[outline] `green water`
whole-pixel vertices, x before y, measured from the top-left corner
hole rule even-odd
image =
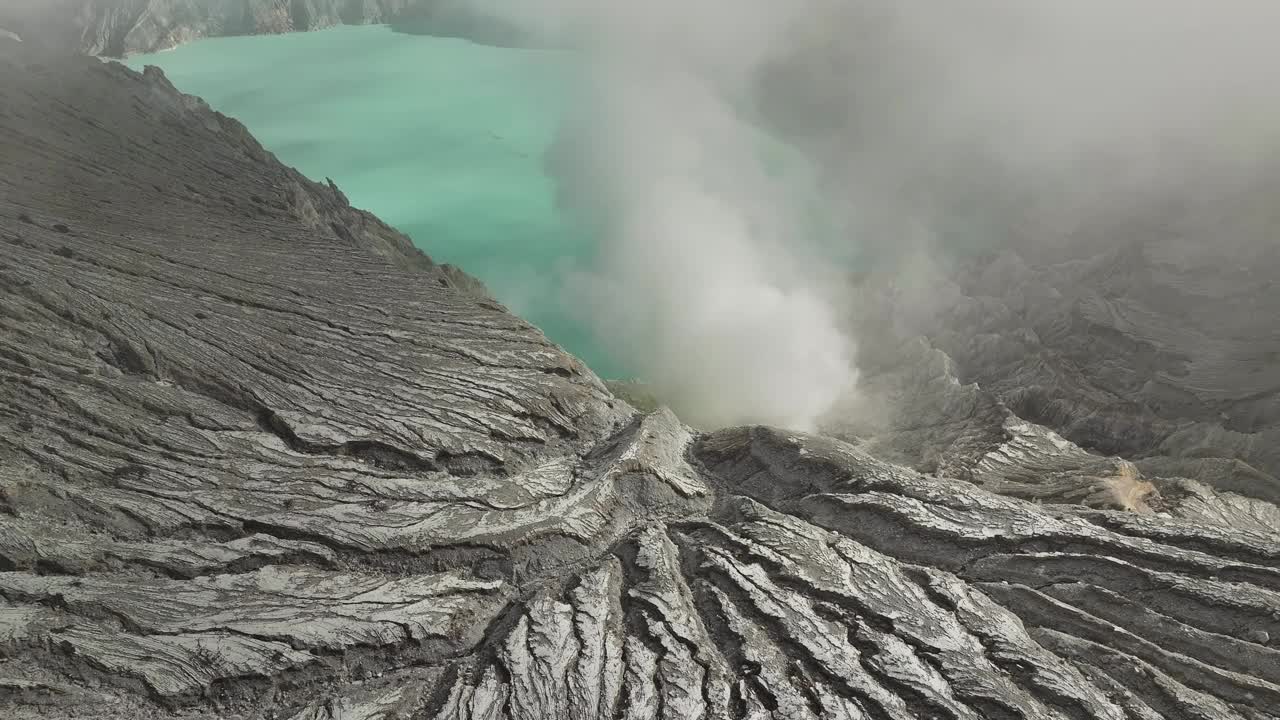
[[[454,263],[483,280],[501,301],[605,376],[618,376],[618,367],[565,308],[562,273],[589,258],[592,244],[570,230],[555,206],[553,184],[542,170],[543,152],[555,135],[570,87],[568,57],[554,52],[482,46],[461,40],[396,33],[385,27],[341,27],[320,32],[202,40],[169,52],[129,58],[129,66],[159,65],[180,90],[203,97],[212,107],[242,121],[269,150],[313,179],[333,178],[355,206],[370,210],[405,233],[436,261]]]

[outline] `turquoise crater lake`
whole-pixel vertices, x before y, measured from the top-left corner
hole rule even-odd
[[[555,206],[555,185],[543,170],[543,153],[555,136],[570,91],[571,57],[552,51],[491,47],[462,40],[399,33],[381,25],[282,35],[207,39],[167,52],[128,58],[129,66],[159,65],[179,89],[204,98],[212,107],[243,122],[270,151],[314,180],[333,179],[357,207],[366,208],[410,236],[416,245],[438,261],[456,264],[485,282],[498,299],[607,378],[623,374],[569,310],[562,295],[563,273],[590,258],[592,244],[570,228]]]

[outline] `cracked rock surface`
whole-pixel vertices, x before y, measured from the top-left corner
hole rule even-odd
[[[276,161],[238,124],[173,89],[160,74],[0,45],[0,705],[4,718],[219,718],[321,720],[600,718],[1280,719],[1280,548],[1274,504],[1196,485],[1161,514],[1113,500],[1135,471],[1126,461],[1090,454],[974,390],[927,412],[931,418],[983,418],[983,424],[924,421],[845,441],[752,427],[697,434],[664,409],[642,415],[612,396],[588,370],[490,299],[474,281],[417,253],[402,235]],[[946,371],[945,361],[920,348],[920,377]]]

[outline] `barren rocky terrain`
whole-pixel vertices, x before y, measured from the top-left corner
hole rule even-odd
[[[883,273],[860,284],[857,305],[866,310],[860,336],[875,339],[863,348],[864,405],[833,419],[828,430],[881,456],[922,470],[992,484],[1003,492],[1047,499],[1044,474],[1083,476],[1104,456],[1131,461],[1128,472],[1141,476],[1152,506],[1174,505],[1201,483],[1241,498],[1280,503],[1280,340],[1273,320],[1280,305],[1280,243],[1239,229],[1271,208],[1255,188],[1242,200],[1216,196],[1207,191],[1199,198],[1217,227],[1179,228],[1177,212],[1150,215],[1167,225],[1140,233],[1113,227],[1094,248],[1062,242],[1077,254],[1055,257],[1041,248],[1011,246],[958,263]],[[1009,454],[1045,452],[1058,459],[1032,476],[1008,475]],[[1019,489],[1009,483],[1017,478],[1031,479],[1033,487]]]
[[[0,709],[13,718],[862,718],[1277,718],[1280,704],[1280,546],[1268,399],[1274,373],[1244,312],[1169,326],[1199,298],[1263,298],[1237,276],[1214,276],[1185,258],[1118,253],[1100,269],[1056,264],[1000,269],[952,307],[1002,321],[951,335],[912,327],[867,372],[869,396],[891,400],[876,424],[833,428],[840,440],[751,426],[699,433],[663,409],[641,414],[458,270],[432,263],[395,230],[351,206],[334,184],[316,184],[280,164],[239,124],[174,89],[160,72],[53,54],[0,38]],[[1083,273],[1071,303],[1052,294],[1067,266]]]

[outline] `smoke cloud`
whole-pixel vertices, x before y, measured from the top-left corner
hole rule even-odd
[[[803,18],[807,3],[778,3],[771,0],[707,0],[691,3],[662,0],[647,3],[547,1],[503,11],[535,32],[569,42],[582,54],[581,103],[570,115],[548,165],[561,187],[562,204],[602,242],[593,268],[570,282],[571,304],[584,309],[600,340],[685,419],[704,428],[751,422],[810,430],[840,395],[854,388],[853,342],[841,328],[838,278],[827,271],[816,218],[805,216],[807,164],[798,152],[758,126],[755,82],[763,67],[791,51],[787,33]]]
[[[972,0],[920,3],[891,0],[531,0],[486,6],[550,42],[573,45],[584,57],[583,99],[550,163],[567,204],[604,241],[594,270],[574,286],[602,339],[692,423],[710,426],[753,421],[809,430],[856,384],[854,328],[860,311],[847,296],[853,271],[897,274],[920,315],[942,301],[923,272],[975,248],[1065,258],[1145,232],[1171,241],[1196,236],[1205,253],[1244,252],[1275,243],[1273,202],[1240,200],[1280,186],[1280,95],[1272,88],[1280,70],[1280,5],[1266,0]]]
[[[831,5],[822,31],[767,76],[766,105],[778,131],[804,146],[824,172],[824,203],[850,220],[848,242],[892,256],[925,240],[927,252],[940,256],[978,246],[1070,257],[1130,239],[1136,227],[1172,238],[1177,223],[1216,224],[1215,241],[1254,249],[1267,240],[1228,212],[1229,194],[1275,186],[1280,133],[1280,95],[1272,89],[1280,61],[1274,34],[1280,23],[1280,5],[1259,0],[1226,0],[1209,4],[1193,0],[968,0],[952,3],[906,3],[887,0],[852,0]]]

